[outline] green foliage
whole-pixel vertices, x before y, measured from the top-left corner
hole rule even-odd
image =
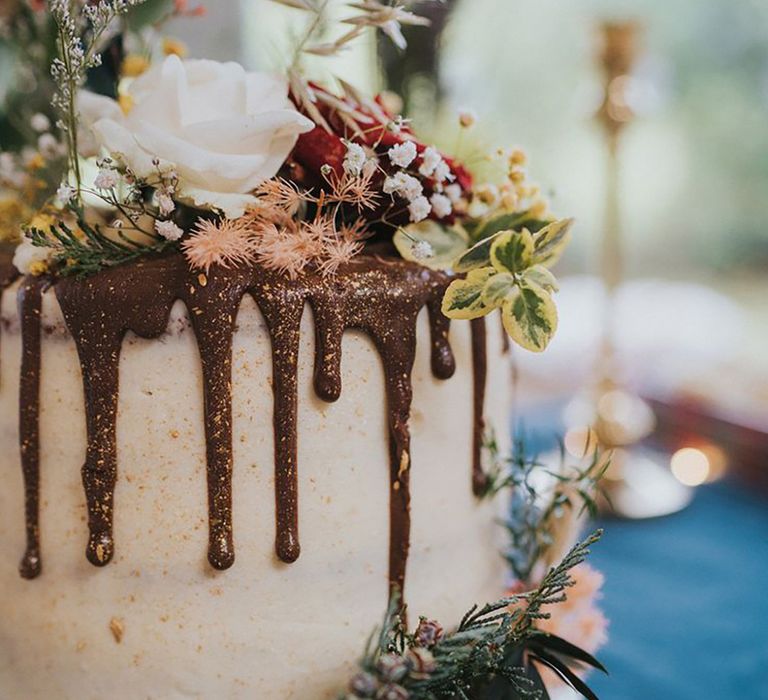
[[[52,259],[57,273],[63,276],[87,276],[104,269],[133,261],[148,254],[158,254],[174,248],[176,244],[161,238],[148,238],[148,242],[134,241],[119,231],[114,239],[104,235],[98,226],[93,227],[83,221],[79,221],[77,234],[65,224],[60,222],[52,226],[48,232],[37,229],[30,229],[25,233],[35,246],[53,249]]]
[[[501,304],[503,326],[511,338],[523,348],[536,352],[541,352],[545,349],[554,335],[558,324],[557,310],[549,292],[545,289],[529,279],[523,279],[519,284],[511,289]]]
[[[498,308],[501,312],[504,328],[513,340],[522,347],[533,352],[541,352],[546,348],[557,329],[558,321],[557,311],[551,295],[557,290],[557,281],[547,267],[556,263],[568,242],[572,219],[550,222],[533,234],[528,228],[502,230],[480,241],[459,256],[453,265],[454,271],[467,273],[465,278],[454,281],[447,290],[443,302],[443,313],[450,318],[465,319],[483,316]]]
[[[536,627],[536,622],[551,616],[544,608],[564,602],[567,589],[574,584],[569,572],[585,560],[592,545],[598,541],[602,533],[598,531],[574,547],[557,566],[551,568],[536,588],[529,592],[505,598],[482,607],[474,606],[466,613],[454,631],[438,636],[426,645],[420,635],[406,630],[400,610],[400,600],[394,597],[379,634],[372,637],[360,666],[360,672],[350,683],[351,694],[342,694],[340,698],[352,699],[373,696],[383,688],[389,689],[394,697],[416,700],[519,700],[530,699],[545,700],[549,697],[533,662],[543,663],[557,671],[566,683],[589,698],[596,697],[573,671],[573,667],[591,667],[605,671],[604,667],[590,655],[556,636],[542,633]]]
[[[496,274],[492,268],[482,268],[470,271],[465,278],[452,282],[443,299],[442,310],[445,315],[451,318],[468,320],[485,316],[492,309],[484,302],[483,293],[486,283]]]
[[[501,456],[494,434],[490,434],[485,439],[484,446],[490,465],[484,497],[492,497],[503,491],[510,490],[512,498],[510,515],[502,522],[509,536],[509,546],[504,556],[517,580],[528,583],[535,565],[550,554],[550,549],[555,542],[554,533],[557,521],[570,511],[579,516],[587,513],[593,518],[597,513],[596,500],[600,483],[610,463],[606,455],[598,450],[594,450],[586,466],[568,466],[565,450],[561,443],[559,469],[550,470],[535,456],[529,456],[524,437],[517,436],[511,457]],[[533,476],[543,470],[549,478],[548,491],[545,498],[540,481]],[[585,457],[589,452],[592,445],[585,445]]]

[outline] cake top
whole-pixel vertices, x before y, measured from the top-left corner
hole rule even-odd
[[[192,270],[231,269],[256,264],[293,280],[310,271],[332,278],[342,266],[374,245],[426,267],[460,275],[446,292],[442,311],[452,318],[472,319],[501,308],[506,330],[517,343],[530,350],[543,351],[555,331],[558,319],[552,297],[557,283],[549,270],[567,241],[570,221],[555,221],[537,188],[527,182],[522,151],[500,149],[488,157],[476,148],[478,130],[472,113],[459,114],[455,124],[464,147],[452,155],[418,136],[413,124],[399,113],[392,95],[367,96],[339,76],[333,86],[316,83],[304,70],[306,56],[335,56],[367,32],[380,30],[402,48],[406,45],[401,26],[429,24],[405,2],[349,2],[349,16],[338,26],[329,19],[325,3],[312,0],[273,0],[307,24],[284,68],[276,73],[252,72],[235,63],[184,59],[184,45],[161,35],[162,22],[175,15],[200,16],[204,11],[187,3],[135,0],[89,3],[57,1],[33,4],[7,18],[13,36],[27,37],[42,50],[24,54],[51,104],[18,105],[18,118],[30,125],[15,150],[0,154],[0,187],[4,189],[2,237],[17,244],[14,264],[24,275],[83,276],[171,251],[182,252]]]

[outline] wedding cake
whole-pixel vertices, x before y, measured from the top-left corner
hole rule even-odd
[[[522,177],[522,154],[506,153],[503,183],[479,183],[461,161],[418,141],[408,122],[345,84],[340,95],[305,79],[294,65],[283,79],[209,61],[183,61],[175,52],[156,62],[124,54],[112,96],[75,88],[101,69],[97,51],[116,33],[122,15],[143,4],[136,1],[33,9],[25,21],[58,34],[52,103],[62,114],[56,128],[44,114],[34,115],[39,162],[4,156],[5,186],[20,191],[46,168],[59,174],[44,202],[30,211],[12,261],[0,265],[0,474],[0,698],[11,700],[162,700],[262,698],[420,698],[416,688],[438,678],[443,631],[429,619],[458,620],[472,603],[496,600],[509,581],[498,520],[505,515],[498,464],[488,454],[506,454],[510,395],[509,338],[529,350],[542,351],[556,328],[551,266],[566,242],[570,222],[553,220]],[[388,606],[403,626],[425,616],[399,657],[394,641],[385,642],[372,669],[355,674],[360,653]],[[359,3],[357,28],[337,48],[371,25],[392,33],[394,22],[421,23],[402,7]],[[537,604],[547,603],[545,582],[541,599],[527,598],[530,612],[522,613],[507,599],[498,619],[523,620],[503,639],[544,639],[532,629]],[[454,687],[476,687],[510,659],[505,642],[496,644],[490,658]],[[319,4],[294,0],[280,3],[320,17]],[[473,632],[462,644],[478,645],[481,637]]]

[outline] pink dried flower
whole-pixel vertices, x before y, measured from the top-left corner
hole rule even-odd
[[[275,178],[265,182],[257,189],[256,194],[259,198],[262,205],[268,208],[272,207],[294,216],[303,204],[317,201],[309,191],[300,190],[296,185],[281,178]]]
[[[363,243],[359,241],[341,238],[335,238],[326,242],[324,246],[324,259],[320,264],[318,270],[325,276],[330,276],[336,273],[341,265],[347,263],[355,256],[360,253],[363,247]]]
[[[318,255],[322,253],[323,245],[326,241],[336,237],[336,229],[334,221],[332,217],[324,215],[317,215],[314,220],[301,222],[299,226],[302,235],[304,236],[308,252],[313,255]]]
[[[318,254],[322,243],[316,239],[313,233],[308,231],[304,225],[295,225],[288,227],[279,227],[272,223],[267,223],[260,229],[256,243],[256,259],[267,268],[287,275],[294,280],[310,263]]]
[[[372,182],[375,171],[355,175],[347,173],[341,176],[336,175],[332,170],[326,178],[331,188],[326,197],[327,201],[346,204],[356,207],[359,211],[365,209],[374,209],[377,205],[381,195],[373,188]]]
[[[190,237],[182,243],[182,248],[187,259],[192,267],[202,269],[206,272],[214,265],[219,265],[225,268],[251,263],[256,259],[256,253],[252,233],[244,219],[233,220],[227,219],[218,222],[205,219],[199,219]]]

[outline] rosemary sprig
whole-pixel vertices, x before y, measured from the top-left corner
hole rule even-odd
[[[575,584],[570,572],[585,560],[592,546],[600,539],[602,532],[598,531],[571,549],[559,564],[551,568],[534,590],[470,609],[453,632],[435,635],[436,642],[425,646],[418,630],[411,635],[405,631],[398,598],[393,599],[375,645],[370,641],[358,673],[349,684],[351,693],[339,696],[347,699],[377,697],[399,700],[445,700],[460,698],[477,700],[495,698],[544,700],[548,696],[531,661],[565,667],[564,680],[578,690],[594,697],[590,690],[570,669],[571,665],[585,665],[604,670],[601,664],[587,653],[552,635],[546,635],[537,630],[536,622],[551,616],[544,608],[564,601],[567,589]],[[497,694],[501,686],[504,695]]]
[[[26,234],[34,245],[55,250],[51,260],[61,276],[88,276],[106,268],[112,267],[133,261],[148,254],[160,254],[174,247],[175,243],[155,236],[148,242],[138,242],[131,239],[119,230],[115,239],[105,235],[98,226],[92,226],[82,221],[78,221],[78,234],[62,222],[55,223],[47,232],[39,229],[29,229]]]
[[[554,532],[558,520],[570,512],[578,517],[586,513],[593,517],[597,513],[596,498],[602,478],[610,463],[609,456],[598,449],[594,450],[585,466],[568,465],[564,445],[560,444],[560,468],[556,470],[548,469],[537,456],[530,456],[523,435],[516,437],[511,457],[502,458],[494,433],[490,433],[485,437],[484,447],[490,463],[485,497],[492,497],[503,491],[510,490],[512,502],[509,515],[502,522],[510,537],[509,547],[504,555],[516,579],[525,582],[529,580],[536,563],[542,560],[555,542]],[[551,480],[544,494],[533,476],[543,471]],[[591,451],[585,448],[585,457]]]

